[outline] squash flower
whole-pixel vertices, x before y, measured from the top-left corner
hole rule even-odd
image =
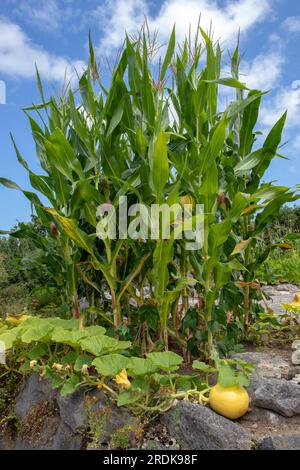
[[[294,297],[293,301],[291,302],[291,306],[295,308],[300,308],[300,293],[297,293]]]
[[[114,380],[117,384],[122,386],[127,390],[131,388],[131,384],[128,378],[127,374],[126,369],[121,369],[123,370],[119,373],[121,374],[117,374]]]
[[[55,363],[52,365],[52,369],[54,369],[58,371],[62,371],[63,369],[63,365],[58,363]]]

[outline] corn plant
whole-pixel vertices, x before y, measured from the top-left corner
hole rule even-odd
[[[61,250],[68,295],[72,297],[75,316],[81,318],[80,329],[89,321],[88,312],[99,314],[99,321],[112,326],[116,335],[120,335],[125,326],[143,353],[164,347],[167,351],[170,338],[181,347],[188,360],[196,344],[196,354],[211,353],[217,324],[224,323],[222,309],[243,295],[244,308],[233,306],[234,313],[247,328],[253,319],[251,302],[257,269],[273,249],[284,246],[280,243],[264,246],[258,257],[260,235],[283,205],[298,198],[294,190],[262,181],[274,156],[280,156],[279,150],[286,114],[272,128],[261,147],[258,143],[256,127],[263,92],[250,90],[239,79],[239,48],[234,51],[231,62],[231,76],[222,76],[222,50],[199,26],[194,42],[187,38],[182,45],[177,45],[174,27],[163,59],[156,61],[157,44],[151,40],[145,24],[136,38],[127,37],[112,72],[110,86],[106,88],[100,76],[91,39],[89,65],[78,81],[78,89],[71,88],[59,99],[44,97],[41,81],[37,72],[41,103],[25,109],[30,123],[42,174],[37,176],[30,169],[14,143],[18,159],[28,172],[32,187],[48,199],[46,207],[36,193],[23,190],[24,195],[29,199],[42,223],[58,230],[56,240]],[[130,204],[144,203],[147,219],[153,204],[164,204],[168,207],[189,202],[194,210],[197,204],[204,205],[204,244],[192,252],[188,248],[188,238],[177,238],[176,213],[170,219],[170,238],[166,239],[163,226],[155,239],[97,238],[97,207],[104,203],[122,213],[119,203],[121,196],[126,196]],[[236,89],[236,99],[222,112],[219,103],[219,90],[221,86]],[[90,305],[85,317],[78,304],[78,285],[84,283]],[[133,329],[142,310],[144,316],[137,336]],[[20,189],[15,183],[1,177],[0,182],[8,187]],[[198,304],[191,314],[193,296]],[[158,315],[153,326],[153,311]],[[110,302],[107,306],[108,290]]]

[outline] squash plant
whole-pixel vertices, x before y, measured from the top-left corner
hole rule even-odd
[[[208,384],[209,374],[218,373],[218,384],[224,387],[240,387],[249,385],[248,378],[253,369],[253,365],[237,360],[221,360],[214,349],[212,353],[214,366],[195,360],[192,365],[193,369],[189,374],[183,374],[179,371],[183,358],[174,352],[152,352],[143,357],[133,356],[131,342],[118,340],[107,335],[105,329],[100,326],[90,326],[79,330],[79,321],[74,319],[68,320],[57,318],[37,318],[23,315],[13,324],[9,318],[2,326],[0,332],[0,339],[5,345],[7,354],[13,349],[14,361],[23,375],[34,372],[49,380],[54,388],[59,388],[61,396],[66,396],[81,387],[86,390],[96,387],[104,392],[119,406],[129,407],[134,414],[150,417],[166,411],[172,407],[177,400],[191,400],[204,405],[210,402],[208,395],[212,387]],[[7,363],[6,367],[8,374],[11,368]]]
[[[40,318],[28,317],[22,318],[17,326],[11,327],[9,320],[1,327],[0,340],[5,344],[7,353],[13,348],[15,360],[19,365],[19,372],[26,374],[32,372],[38,373],[42,377],[50,380],[53,388],[59,388],[62,396],[68,395],[80,387],[96,387],[102,390],[115,400],[118,406],[130,406],[136,414],[142,414],[162,412],[172,406],[175,399],[185,397],[187,389],[192,396],[203,397],[208,390],[207,384],[199,378],[198,373],[187,376],[177,372],[183,358],[173,352],[155,352],[147,354],[146,358],[138,357],[131,355],[131,343],[127,341],[121,341],[107,335],[104,328],[100,326],[90,326],[83,329],[78,329],[79,323],[76,319],[66,320],[58,318]],[[9,365],[5,366],[9,370]]]

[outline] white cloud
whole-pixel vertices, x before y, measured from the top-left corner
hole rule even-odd
[[[199,14],[202,13],[201,25],[205,30],[209,29],[211,21],[215,37],[231,43],[236,40],[239,28],[241,28],[242,34],[246,33],[254,24],[265,19],[270,11],[270,0],[231,0],[222,7],[216,0],[165,0],[156,14],[150,12],[149,3],[145,0],[106,0],[94,13],[95,17],[99,20],[102,36],[99,49],[107,54],[123,44],[125,30],[131,34],[137,32],[146,14],[151,30],[158,29],[161,41],[166,41],[175,22],[178,42],[184,40],[190,24],[194,31],[197,25]]]
[[[93,13],[94,18],[100,22],[100,27],[102,35],[99,51],[105,54],[112,52],[112,50],[117,49],[123,44],[125,31],[129,34],[133,34],[137,32],[144,20],[145,14],[147,17],[149,13],[147,1],[143,0],[117,0],[114,2],[110,0],[105,0]]]
[[[266,91],[279,85],[279,82],[282,75],[282,68],[285,61],[283,56],[280,51],[276,51],[265,54],[258,55],[251,63],[243,62],[241,68],[242,75],[241,79],[250,88]]]
[[[300,89],[295,89],[284,87],[278,90],[278,92],[275,96],[267,101],[261,110],[260,119],[263,125],[270,126],[274,124],[281,116],[286,109],[288,112],[287,123],[286,128],[298,128],[300,121]]]
[[[292,16],[292,17],[285,18],[287,19],[283,22],[283,27],[292,33],[299,33],[300,31],[300,16]]]
[[[62,17],[60,9],[58,4],[56,0],[48,0],[45,2],[37,2],[36,0],[30,1],[23,0],[22,2],[18,2],[18,5],[16,9],[16,15],[28,21],[33,25],[44,29],[57,31],[60,27]]]
[[[74,21],[82,18],[84,12],[79,2],[74,2],[74,0],[49,0],[45,1],[35,0],[1,0],[1,3],[5,5],[9,10],[9,16],[11,20],[14,19],[17,21],[21,20],[31,26],[33,26],[45,32],[49,33],[53,32],[57,35],[63,29],[71,27],[70,21],[75,22]]]
[[[35,75],[35,63],[36,63],[42,77],[47,80],[52,81],[63,81],[66,70],[68,78],[74,73],[74,67],[80,71],[85,64],[81,61],[68,61],[66,58],[52,54],[39,46],[31,42],[29,38],[17,24],[1,19],[0,20],[0,28],[1,32],[0,39],[0,73],[6,75],[16,78],[22,77],[27,78],[33,78]]]

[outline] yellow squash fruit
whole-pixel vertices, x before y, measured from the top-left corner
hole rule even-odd
[[[249,396],[247,392],[243,387],[239,386],[233,386],[223,387],[218,384],[211,389],[209,398],[209,402],[212,409],[219,414],[225,417],[233,420],[242,417],[248,411],[249,405]]]

